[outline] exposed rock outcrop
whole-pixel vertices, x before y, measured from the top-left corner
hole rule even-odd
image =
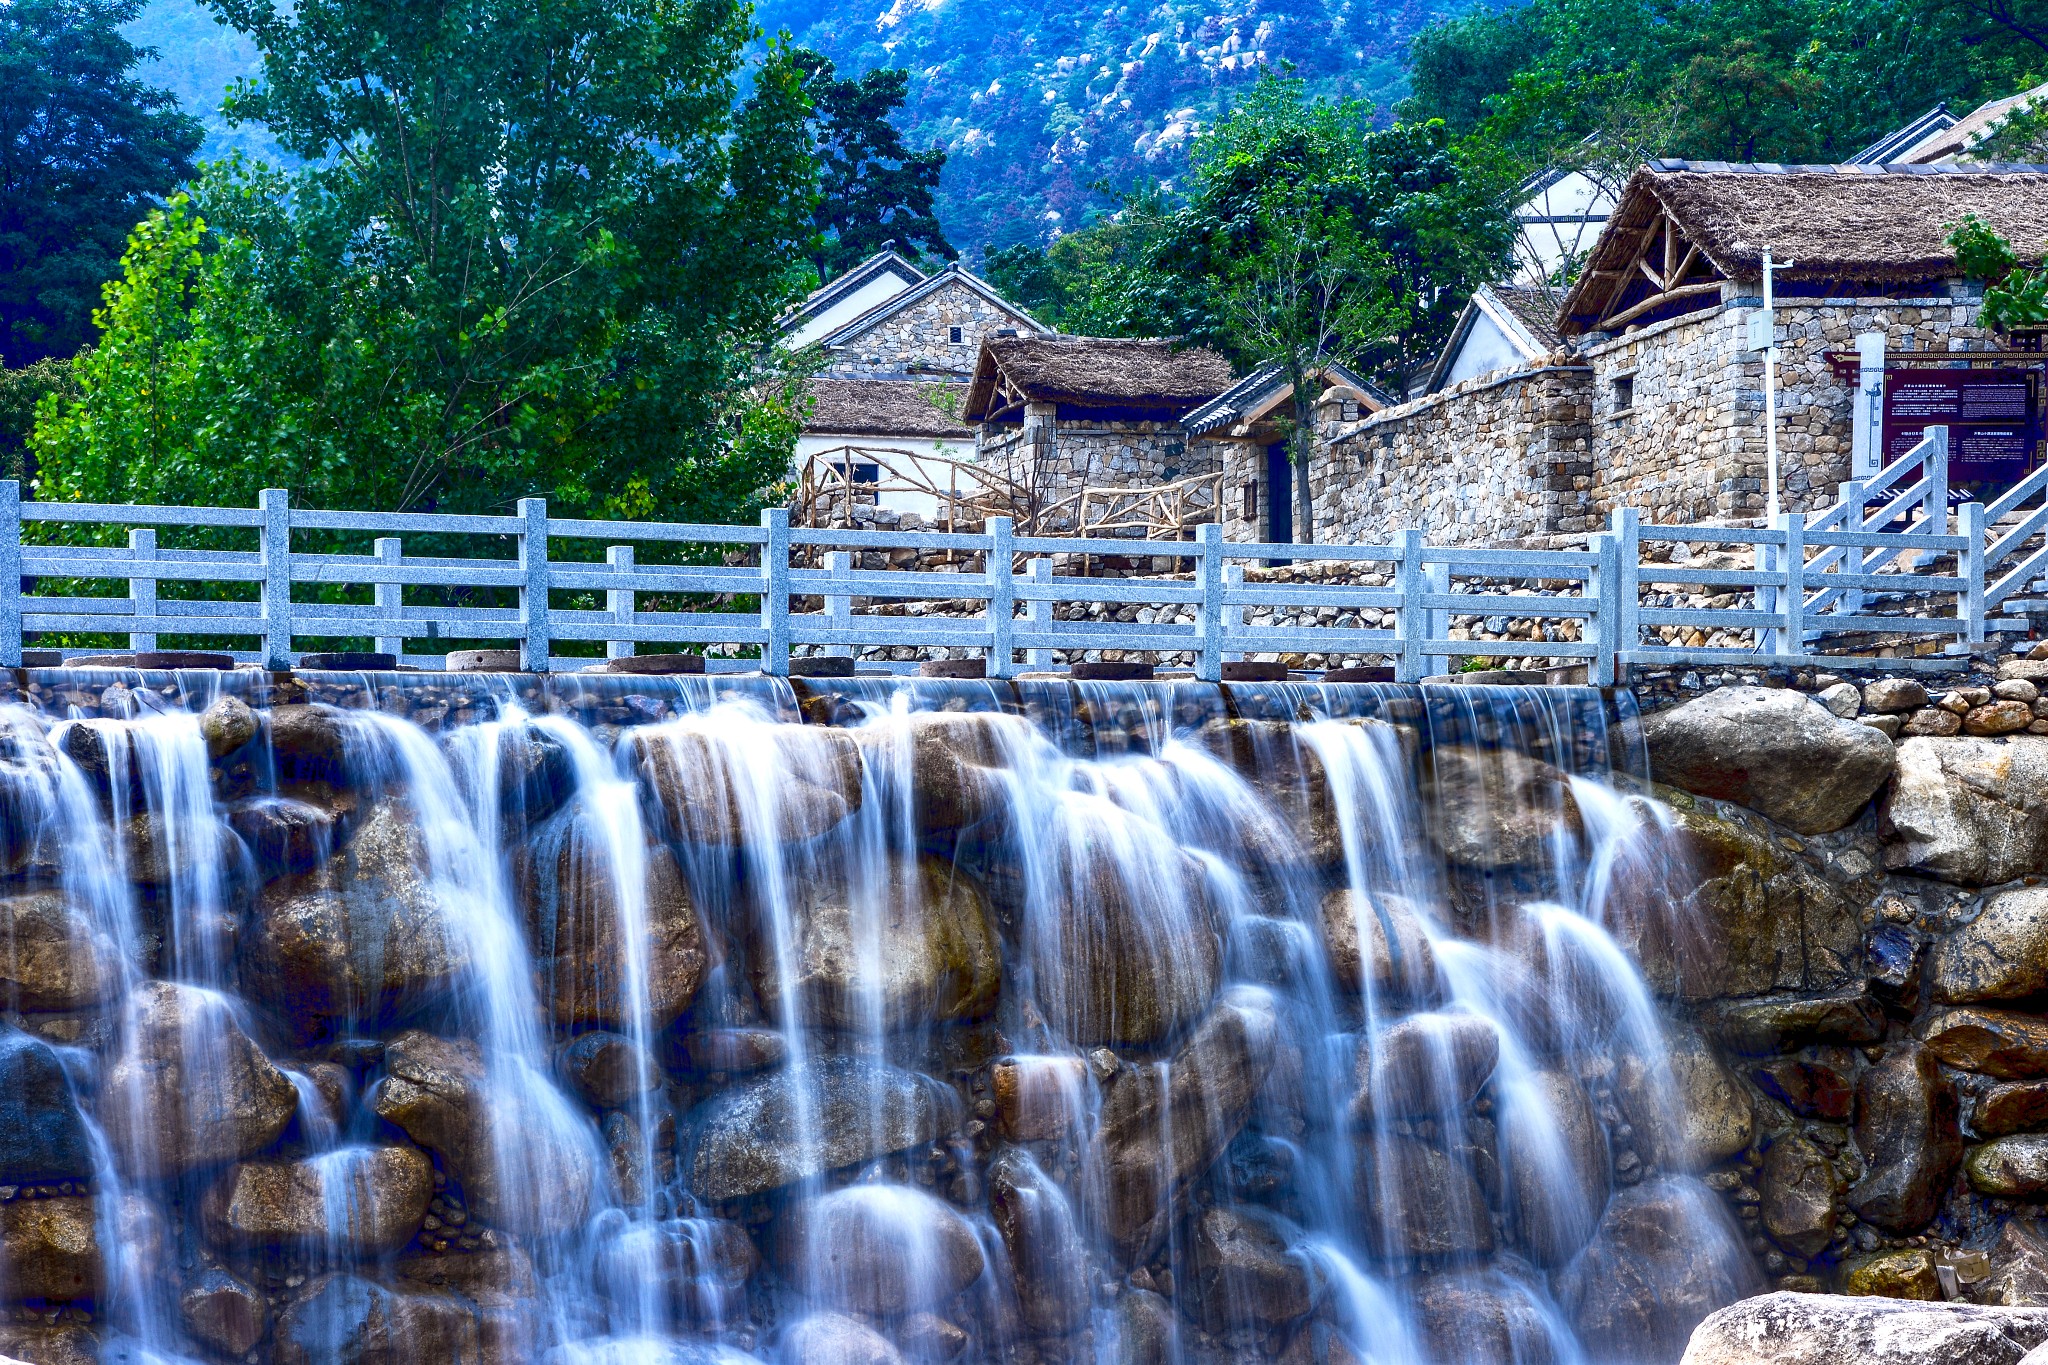
[[[1650,718],[1643,727],[1656,779],[1695,794],[1741,803],[1800,833],[1821,834],[1846,826],[1892,774],[1894,745],[1876,729],[1839,718],[1804,694],[1787,689],[1725,687]]]

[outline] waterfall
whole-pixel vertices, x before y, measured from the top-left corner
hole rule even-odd
[[[1628,705],[1589,689],[844,682],[306,674],[281,693],[261,675],[47,674],[33,704],[0,708],[0,892],[11,962],[0,1051],[32,1120],[0,1179],[0,1355],[141,1360],[683,1362],[1367,1362],[1371,1365],[1649,1365],[1706,1310],[1753,1287],[1749,1251],[1688,1163],[1670,1052],[1673,1021],[1639,954],[1682,935],[1671,817],[1650,795]],[[1672,1220],[1669,1264],[1688,1266],[1685,1290],[1659,1298],[1660,1263],[1631,1268],[1637,1335],[1612,1325],[1627,1218]],[[62,1238],[3,1216],[13,1198],[74,1221],[71,1254],[18,1258],[10,1241]]]

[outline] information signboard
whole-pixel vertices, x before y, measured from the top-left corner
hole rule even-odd
[[[1931,424],[1950,427],[1950,482],[1980,485],[2009,485],[2027,474],[2041,437],[2036,390],[2029,372],[2009,369],[1970,369],[1894,368],[1886,372],[1883,420],[1883,460],[1888,463],[1911,451]]]

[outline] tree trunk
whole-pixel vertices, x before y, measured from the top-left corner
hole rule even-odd
[[[1309,478],[1310,459],[1314,449],[1313,399],[1304,395],[1304,382],[1297,382],[1293,397],[1295,428],[1290,437],[1292,463],[1295,467],[1294,490],[1295,497],[1294,542],[1302,544],[1315,544],[1314,523],[1314,500]]]

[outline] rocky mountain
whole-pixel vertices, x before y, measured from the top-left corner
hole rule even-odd
[[[949,153],[938,207],[950,241],[973,256],[985,245],[1037,240],[1080,226],[1141,179],[1175,177],[1196,130],[1223,111],[1264,65],[1290,67],[1327,93],[1361,96],[1383,109],[1405,94],[1404,49],[1411,35],[1437,13],[1465,7],[1459,0],[1163,0],[1150,6],[1061,0],[762,0],[760,24],[828,55],[846,75],[889,64],[912,72],[903,128],[913,145],[941,144]],[[230,128],[217,112],[226,87],[255,68],[254,47],[191,0],[154,0],[128,32],[134,41],[158,49],[146,76],[170,89],[207,124],[206,158],[237,151],[275,158],[278,151],[260,129]]]

